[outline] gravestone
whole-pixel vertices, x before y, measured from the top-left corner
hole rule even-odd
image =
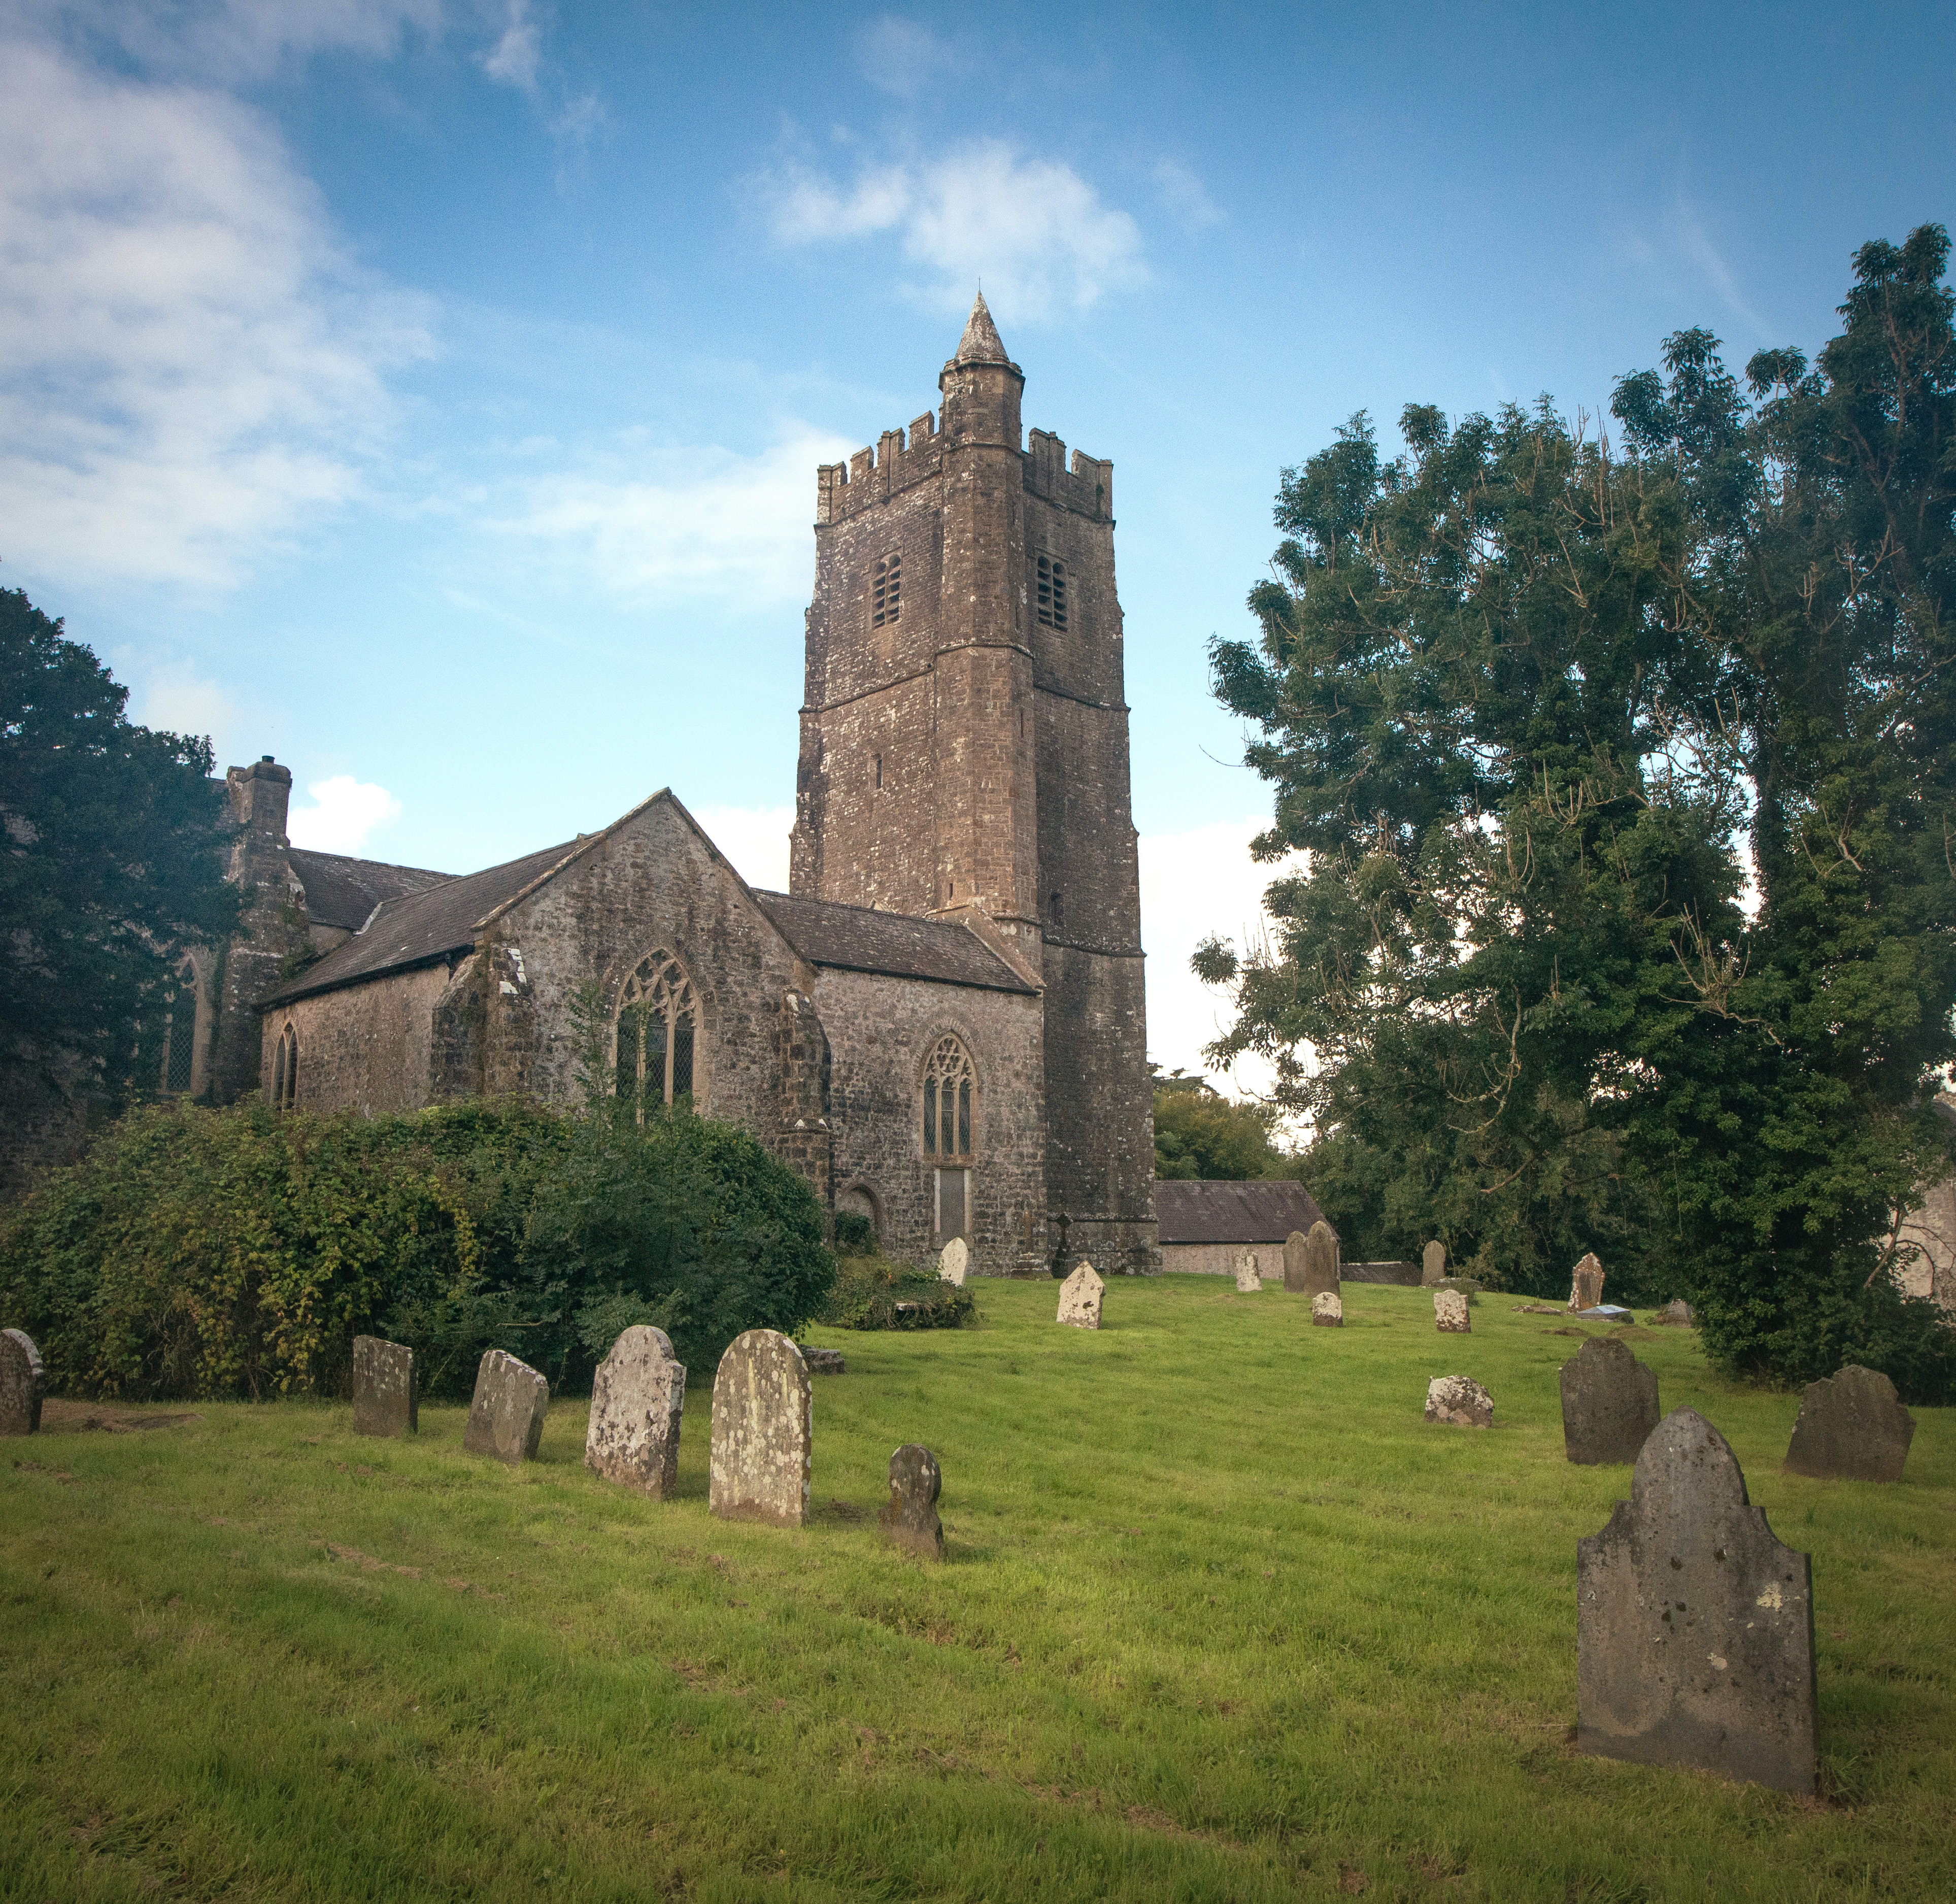
[[[1262,1287],[1256,1253],[1252,1249],[1237,1252],[1234,1262],[1236,1290],[1240,1293],[1259,1292]]]
[[[465,1451],[493,1456],[513,1465],[536,1457],[547,1405],[548,1384],[542,1375],[503,1351],[492,1349],[482,1356],[464,1436]]]
[[[1761,1510],[1749,1505],[1743,1473],[1727,1443],[1703,1416],[1686,1407],[1666,1417],[1648,1438],[1634,1467],[1631,1500],[1619,1501],[1605,1529],[1578,1542],[1578,1751],[1645,1763],[1692,1767],[1805,1795],[1815,1791],[1816,1697],[1809,1558],[1778,1542]]]
[[[1321,1219],[1314,1223],[1306,1239],[1304,1253],[1302,1293],[1314,1297],[1321,1293],[1339,1293],[1340,1287],[1339,1241],[1327,1223]],[[1287,1260],[1286,1287],[1289,1285]]]
[[[889,1501],[879,1516],[879,1524],[888,1539],[928,1558],[942,1559],[945,1536],[935,1505],[941,1492],[941,1472],[936,1459],[928,1448],[911,1443],[896,1449],[888,1464]]]
[[[805,1362],[811,1375],[839,1375],[846,1372],[846,1359],[841,1351],[799,1344]]]
[[[968,1248],[964,1237],[953,1237],[945,1245],[940,1255],[939,1278],[961,1287],[964,1285],[968,1270],[969,1255]]]
[[[1599,1261],[1593,1253],[1586,1253],[1576,1267],[1573,1277],[1571,1293],[1567,1308],[1573,1312],[1595,1309],[1601,1304],[1605,1274]]]
[[[1446,1251],[1443,1245],[1437,1239],[1428,1241],[1422,1252],[1421,1280],[1423,1285],[1430,1287],[1440,1282],[1446,1273]]]
[[[1784,1463],[1788,1471],[1814,1478],[1857,1479],[1884,1482],[1899,1481],[1917,1425],[1888,1376],[1857,1365],[1847,1365],[1834,1377],[1806,1386]]]
[[[812,1462],[812,1385],[804,1359],[793,1342],[778,1331],[756,1328],[736,1337],[721,1359],[713,1390],[710,1470],[710,1510],[717,1517],[802,1527],[808,1521]]]
[[[24,1331],[10,1328],[0,1333],[0,1435],[27,1435],[39,1432],[45,1386],[43,1367],[36,1346]]]
[[[1664,1306],[1661,1319],[1668,1325],[1693,1326],[1696,1318],[1689,1305],[1682,1299],[1674,1299]]]
[[[1585,1341],[1578,1356],[1561,1366],[1559,1378],[1566,1460],[1583,1465],[1633,1463],[1660,1418],[1656,1372],[1640,1363],[1623,1340],[1594,1336]]]
[[[1105,1283],[1089,1263],[1082,1262],[1064,1282],[1060,1293],[1056,1319],[1062,1325],[1097,1331],[1100,1325]]]
[[[354,1432],[361,1435],[392,1437],[418,1432],[418,1371],[412,1349],[379,1338],[358,1335],[353,1342]]]
[[[595,1474],[633,1488],[652,1499],[668,1499],[676,1490],[686,1373],[664,1330],[642,1324],[624,1329],[595,1372],[587,1432],[585,1464]]]
[[[1314,1327],[1340,1328],[1342,1321],[1342,1298],[1338,1293],[1327,1292],[1315,1296],[1312,1299],[1312,1322]]]
[[[1284,1247],[1283,1287],[1288,1293],[1304,1293],[1305,1281],[1308,1239],[1303,1232],[1294,1230],[1287,1236]]]
[[[1462,1375],[1434,1378],[1429,1382],[1425,1410],[1426,1421],[1487,1429],[1493,1425],[1494,1405],[1488,1392],[1478,1383]]]
[[[1480,1284],[1472,1278],[1448,1275],[1432,1285],[1421,1285],[1437,1290],[1456,1290],[1462,1294],[1470,1306],[1477,1306]]]
[[[1471,1319],[1468,1295],[1456,1289],[1437,1288],[1433,1296],[1436,1328],[1440,1333],[1471,1333]]]

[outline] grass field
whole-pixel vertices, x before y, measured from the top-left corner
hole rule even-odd
[[[0,1895],[11,1900],[146,1898],[1243,1899],[1349,1895],[1442,1899],[1949,1899],[1956,1884],[1956,1418],[1925,1409],[1901,1484],[1812,1483],[1779,1472],[1797,1398],[1733,1388],[1709,1373],[1689,1331],[1632,1331],[1668,1409],[1694,1404],[1726,1433],[1780,1537],[1814,1556],[1824,1795],[1815,1801],[1575,1756],[1575,1542],[1603,1525],[1629,1473],[1564,1462],[1555,1371],[1580,1345],[1567,1326],[1484,1296],[1469,1338],[1437,1337],[1422,1293],[1347,1285],[1346,1328],[1314,1331],[1304,1299],[1176,1277],[1109,1286],[1100,1334],[1056,1328],[1052,1284],[980,1284],[981,1328],[920,1334],[813,1333],[849,1356],[849,1373],[816,1382],[815,1522],[800,1532],[717,1523],[705,1504],[711,1370],[693,1371],[677,1501],[648,1504],[585,1471],[583,1402],[554,1402],[538,1463],[516,1471],[462,1454],[461,1410],[425,1408],[417,1440],[356,1439],[349,1407],[210,1405],[150,1432],[55,1431],[0,1445]],[[916,1439],[940,1457],[950,1558],[938,1568],[886,1549],[875,1527],[891,1450]],[[1469,1372],[1496,1397],[1491,1432],[1424,1425],[1428,1378]]]

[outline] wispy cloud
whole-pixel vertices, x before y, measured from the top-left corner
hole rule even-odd
[[[358,855],[364,850],[374,831],[398,819],[403,810],[401,801],[384,787],[343,774],[308,784],[307,793],[311,805],[293,808],[289,813],[288,835],[294,845],[318,851]]]
[[[1172,159],[1163,158],[1156,163],[1153,175],[1157,192],[1164,209],[1188,231],[1204,229],[1222,222],[1226,215],[1210,197],[1200,179],[1193,171]]]
[[[1770,334],[1764,320],[1743,292],[1736,273],[1708,232],[1695,205],[1680,194],[1674,207],[1671,221],[1677,247],[1701,272],[1716,295],[1749,328],[1756,339],[1764,340]]]
[[[860,30],[854,41],[859,68],[872,84],[898,97],[912,100],[924,93],[936,80],[961,71],[967,63],[963,55],[949,43],[916,21],[901,15],[885,14]]]
[[[846,183],[803,166],[762,180],[777,239],[786,245],[812,245],[894,233],[906,258],[923,273],[909,288],[914,296],[948,313],[965,308],[978,279],[1002,317],[1036,320],[1091,306],[1105,295],[1138,286],[1147,276],[1140,230],[1128,213],[1106,204],[1095,188],[1065,163],[1027,156],[999,141],[964,146],[935,161],[869,167]]]
[[[262,80],[286,62],[327,50],[347,50],[380,58],[393,55],[410,33],[434,34],[443,24],[443,0],[16,0],[9,10],[18,23],[62,32],[72,39],[115,46],[154,75],[191,77],[203,85]]]
[[[530,94],[535,93],[541,53],[541,33],[525,0],[508,0],[504,28],[495,46],[481,57],[481,64],[489,77]]]

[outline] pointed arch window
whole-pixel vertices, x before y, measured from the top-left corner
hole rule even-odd
[[[298,1066],[298,1042],[295,1028],[289,1021],[282,1031],[275,1050],[271,1094],[273,1109],[281,1111],[295,1109]]]
[[[975,1072],[968,1054],[957,1037],[948,1034],[938,1041],[926,1065],[923,1088],[923,1150],[926,1158],[941,1162],[963,1161],[971,1156],[974,1115]]]
[[[194,967],[187,958],[182,963],[165,999],[164,1045],[160,1088],[166,1095],[175,1097],[190,1093],[193,1087],[197,1012],[197,993]]]
[[[621,996],[616,1041],[616,1090],[618,1097],[633,1105],[636,1121],[643,1123],[648,1106],[655,1111],[692,1095],[696,1088],[696,1052],[699,1014],[697,993],[688,974],[674,956],[662,950],[650,954],[627,980]]]

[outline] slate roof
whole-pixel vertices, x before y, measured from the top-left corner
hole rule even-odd
[[[358,932],[382,901],[424,890],[451,879],[453,875],[431,870],[399,866],[304,849],[288,848],[286,860],[304,890],[306,913],[311,923]]]
[[[918,917],[766,891],[755,891],[756,900],[802,957],[819,966],[1031,995],[1036,990],[962,922]]]
[[[1158,1181],[1154,1186],[1160,1244],[1281,1242],[1294,1230],[1307,1233],[1323,1214],[1305,1187],[1294,1180],[1223,1181]]]
[[[387,900],[364,931],[336,948],[292,982],[260,1003],[269,1006],[328,991],[392,971],[423,965],[475,947],[480,925],[488,915],[513,899],[585,842],[574,840],[468,876],[452,878],[423,891]]]

